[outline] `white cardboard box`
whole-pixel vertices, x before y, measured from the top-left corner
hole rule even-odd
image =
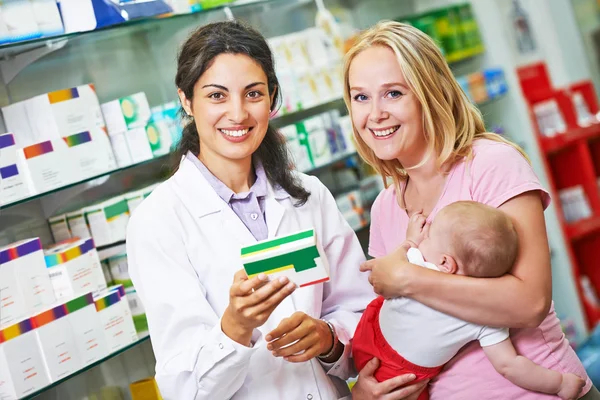
[[[17,155],[21,164],[24,165],[23,173],[34,193],[42,193],[71,184],[77,180],[79,176],[73,159],[70,157],[68,144],[62,139],[51,139],[24,147],[17,150]],[[14,138],[18,138],[17,134]]]
[[[36,315],[31,318],[36,329],[33,331],[37,337],[41,349],[43,354],[50,380],[54,382],[61,379],[78,370],[83,366],[80,358],[74,333],[69,322],[68,311],[65,304],[58,304]]]
[[[118,290],[110,292],[105,292],[101,295],[95,297],[95,302],[97,313],[104,328],[104,332],[108,346],[109,352],[113,352],[121,348],[130,344],[138,339],[135,327],[127,301],[121,295]]]
[[[93,297],[91,293],[88,294],[78,297],[70,301],[65,304],[68,312],[68,318],[71,328],[74,333],[76,345],[82,364],[82,368],[105,357],[109,354],[103,327],[100,319],[97,314]]]
[[[32,322],[29,318],[0,330],[0,399],[7,400],[15,400],[31,394],[50,384],[50,380]]]
[[[73,164],[64,168],[71,168],[72,181],[76,181],[100,174],[116,168],[116,164],[95,89],[92,83],[72,88],[64,89],[36,96],[27,100],[2,108],[7,128],[16,133],[16,142],[19,147],[26,147],[46,142],[60,139],[64,140],[64,148],[68,155],[68,162]],[[54,147],[59,147],[58,143],[54,143]]]
[[[27,315],[31,315],[45,308],[56,300],[46,268],[40,238],[33,238],[11,244],[0,249],[0,275],[2,279],[0,283],[0,325],[5,325]]]
[[[45,256],[45,260],[55,295],[57,299],[70,298],[90,292],[96,293],[107,287],[106,284],[99,259],[95,248],[93,239],[88,238],[68,242],[49,249],[44,251]]]
[[[13,133],[8,133],[0,135],[0,205],[8,204],[30,196],[32,192],[23,170],[24,166],[17,155],[17,148]]]

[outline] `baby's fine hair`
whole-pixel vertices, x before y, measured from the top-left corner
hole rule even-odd
[[[498,209],[473,201],[458,201],[447,206],[439,212],[443,218],[448,218],[446,224],[451,236],[450,241],[456,261],[460,263],[468,276],[492,278],[502,276],[512,269],[518,254],[518,237],[512,222],[508,215]]]

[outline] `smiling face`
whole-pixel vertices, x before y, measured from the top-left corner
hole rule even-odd
[[[268,127],[272,97],[269,93],[267,76],[259,64],[246,55],[225,53],[215,57],[211,65],[200,77],[194,87],[193,98],[191,102],[180,89],[179,94],[183,107],[188,114],[193,116],[199,136],[201,150],[199,158],[209,167],[223,161],[248,162],[264,138]]]
[[[350,93],[352,118],[354,126],[361,138],[380,160],[398,159],[405,168],[413,166],[421,162],[427,151],[427,145],[423,129],[423,119],[421,105],[406,81],[395,53],[387,46],[373,46],[362,51],[353,59],[349,69],[348,78]]]

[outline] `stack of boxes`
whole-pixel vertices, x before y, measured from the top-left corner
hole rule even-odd
[[[274,55],[277,75],[283,96],[283,103],[280,112],[285,114],[312,107],[341,97],[343,91],[341,78],[342,74],[341,63],[342,54],[333,44],[332,40],[327,36],[323,30],[316,28],[312,28],[286,35],[267,39]]]
[[[38,193],[46,192],[71,183],[112,170],[116,167],[112,149],[106,131],[94,85],[83,85],[78,87],[52,92],[3,107],[2,112],[7,129],[13,134],[18,167],[23,167],[23,176],[29,183],[32,190]]]
[[[92,238],[68,240],[43,251],[39,238],[34,238],[18,242],[0,249],[0,368],[0,399],[16,399],[32,393],[76,371],[137,340],[137,335],[125,291],[122,286],[108,288]]]
[[[119,167],[123,167],[148,160],[153,157],[152,152],[145,129],[150,119],[151,115],[150,107],[146,95],[142,92],[102,104],[102,111],[107,124],[107,128]]]
[[[136,208],[154,189],[159,184],[152,185],[84,207],[72,211],[64,212],[51,217],[48,221],[55,241],[59,242],[73,238],[91,237],[97,246],[104,246],[125,240],[127,226],[130,216]]]
[[[356,150],[354,143],[351,121],[349,116],[341,117],[338,110],[333,110],[310,118],[292,125],[286,126],[279,130],[285,137],[289,149],[294,158],[296,168],[301,171],[306,171],[326,164],[336,159],[355,152]]]
[[[100,105],[93,84],[80,86],[48,93],[1,108],[5,124],[10,133],[0,134],[0,207],[37,194],[46,192],[127,166],[167,154],[173,149],[180,139],[182,130],[177,121],[177,103],[171,102],[151,109],[144,93],[139,93]],[[89,236],[90,232],[80,232],[79,237]]]

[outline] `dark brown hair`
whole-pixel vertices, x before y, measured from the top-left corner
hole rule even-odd
[[[221,54],[240,54],[248,56],[260,65],[266,75],[269,94],[273,94],[273,101],[269,110],[275,111],[281,102],[281,96],[271,51],[264,37],[256,30],[238,21],[212,23],[201,27],[191,34],[179,51],[177,72],[175,80],[176,86],[183,91],[188,100],[192,100],[194,93],[194,86],[203,73],[209,68],[216,57]],[[292,173],[292,163],[285,142],[285,138],[269,125],[265,137],[254,154],[253,157],[262,163],[268,179],[273,186],[278,186],[284,190],[297,201],[296,205],[302,205],[308,200],[310,193],[302,187],[299,181]],[[174,169],[176,170],[182,157],[190,151],[197,157],[201,151],[197,129],[193,119],[185,125],[181,139],[174,156]],[[183,108],[179,111],[182,118],[187,118]]]

